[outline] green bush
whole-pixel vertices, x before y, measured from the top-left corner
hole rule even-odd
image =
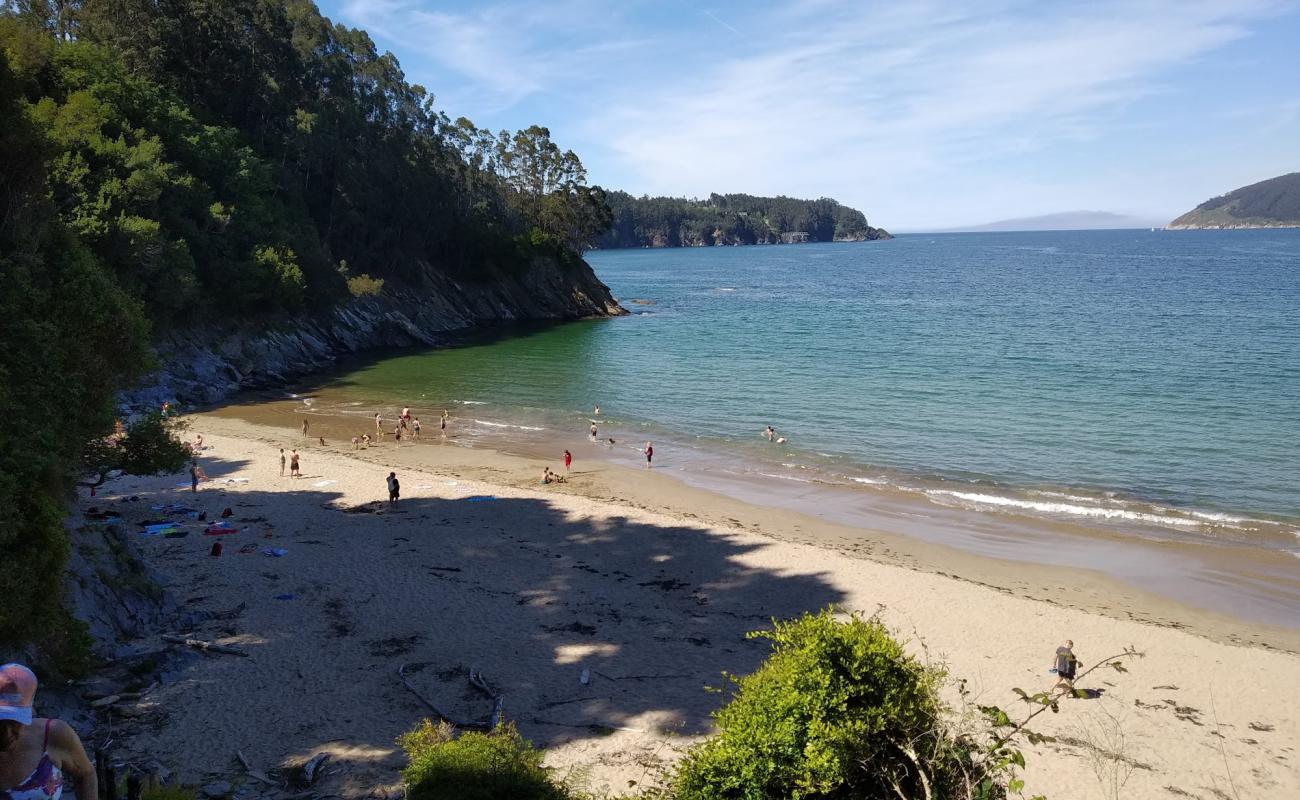
[[[720,733],[690,750],[674,776],[676,800],[773,800],[789,798],[897,798],[895,787],[909,796],[924,796],[927,783],[937,797],[950,796],[943,788],[956,785],[966,759],[961,742],[950,739],[939,717],[943,710],[937,694],[943,671],[925,666],[910,656],[878,621],[855,617],[839,623],[830,609],[792,621],[776,623],[773,631],[750,634],[773,641],[775,651],[755,673],[734,681],[735,697],[715,715]]]
[[[369,274],[363,273],[357,276],[349,277],[346,281],[349,292],[353,297],[376,296],[382,291],[385,281],[381,278],[373,278]]]
[[[452,727],[444,723],[436,726],[426,719],[420,727],[402,736],[398,742],[408,756],[409,764],[402,774],[408,787],[407,800],[496,800],[501,797],[516,800],[567,800],[569,792],[553,780],[541,763],[542,755],[510,725],[502,726],[490,733],[465,732],[455,737]]]

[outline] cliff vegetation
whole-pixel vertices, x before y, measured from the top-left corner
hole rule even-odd
[[[842,241],[861,241],[892,238],[884,229],[870,227],[862,211],[842,205],[833,199],[802,200],[786,197],[760,197],[743,194],[711,194],[707,200],[663,197],[634,197],[626,192],[614,191],[607,196],[612,218],[610,230],[595,240],[596,246],[604,249],[650,247],[670,247]]]
[[[1300,171],[1280,176],[1243,187],[1204,202],[1191,211],[1172,221],[1167,227],[1171,229],[1208,229],[1282,227],[1300,227]]]
[[[129,470],[175,467],[174,452],[161,461],[113,455],[115,398],[156,366],[149,343],[217,324],[252,331],[292,315],[324,316],[387,293],[435,299],[455,290],[456,324],[529,316],[568,317],[618,311],[579,255],[610,222],[603,190],[589,185],[579,157],[556,146],[543,126],[493,133],[437,109],[429,91],[407,82],[394,56],[379,52],[367,33],[331,23],[307,0],[0,0],[0,311],[0,410],[11,420],[38,419],[0,431],[0,546],[8,566],[0,577],[0,644],[6,647],[68,629],[49,588],[57,585],[68,549],[62,523],[64,502],[77,479],[114,459]]]

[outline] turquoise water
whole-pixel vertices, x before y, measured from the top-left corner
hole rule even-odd
[[[602,434],[619,438],[618,448],[655,438],[658,456],[782,480],[901,488],[943,505],[1219,538],[1295,551],[1300,518],[1300,230],[1199,232],[1113,231],[902,236],[882,243],[595,252],[588,259],[633,315],[627,318],[579,323],[381,361],[341,376],[329,390],[347,395],[341,402],[451,406],[463,430],[486,438],[574,434],[583,439],[593,404],[602,405]],[[759,433],[770,423],[788,442],[770,445]]]

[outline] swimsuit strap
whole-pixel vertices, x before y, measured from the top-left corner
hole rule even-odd
[[[45,724],[43,745],[42,748],[43,753],[48,751],[49,730],[52,719],[47,719]]]

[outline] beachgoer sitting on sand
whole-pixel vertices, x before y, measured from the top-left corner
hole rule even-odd
[[[1058,676],[1058,682],[1054,688],[1064,688],[1074,691],[1074,680],[1079,664],[1078,660],[1072,650],[1073,644],[1072,640],[1066,640],[1064,645],[1057,648],[1054,659],[1054,670]]]
[[[351,439],[351,449],[354,451],[358,449],[360,442],[360,438],[354,435]]]
[[[544,470],[542,481],[543,484],[548,484],[552,483],[552,473],[549,467],[545,467]]]
[[[195,439],[191,446],[192,451],[197,452],[203,450],[203,437],[201,434],[197,434]]]
[[[60,800],[65,784],[70,784],[78,798],[96,799],[98,790],[96,773],[76,732],[62,720],[33,717],[33,704],[38,684],[35,675],[25,666],[11,663],[0,666],[0,797],[28,800]]]
[[[372,440],[369,434],[367,433],[360,437],[364,447],[367,448],[370,446]]]
[[[325,446],[325,441],[323,437],[318,437],[320,447],[321,446]]]

